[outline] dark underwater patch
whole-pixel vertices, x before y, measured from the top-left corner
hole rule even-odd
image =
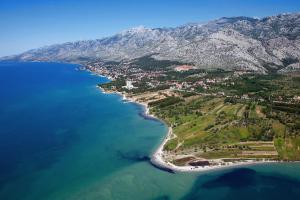
[[[228,173],[222,175],[214,180],[207,182],[202,185],[202,187],[206,188],[211,189],[218,187],[229,187],[233,189],[238,189],[243,187],[247,187],[252,185],[255,184],[256,172],[255,170],[243,168],[242,169],[238,169]]]
[[[300,199],[300,181],[287,176],[284,176],[280,174],[274,174],[264,173],[258,172],[254,170],[246,168],[242,168],[240,169],[236,169],[226,173],[218,176],[211,180],[202,182],[205,177],[201,176],[198,178],[190,192],[185,196],[181,199],[187,200],[186,199],[190,200],[209,198],[209,199],[238,200],[242,199],[245,200],[265,200]]]
[[[165,195],[161,196],[160,196],[152,200],[168,200],[171,198],[169,196]]]
[[[141,112],[139,112],[138,115],[144,119],[147,120],[155,121],[156,122],[160,122],[160,123],[162,122],[158,119],[154,117],[152,117],[148,115],[143,111]]]
[[[148,162],[154,167],[160,170],[170,173],[176,173],[173,170],[166,167],[155,164],[152,162],[150,157],[138,151],[135,151],[123,152],[119,150],[117,152],[116,150],[117,156],[121,159],[123,159],[132,162]]]
[[[145,162],[150,161],[150,157],[145,155],[138,151],[123,152],[119,150],[118,149],[117,154],[119,158],[135,162]]]
[[[163,125],[164,125],[162,121],[154,117],[150,116],[145,113],[145,108],[139,104],[134,102],[129,102],[132,103],[134,105],[138,112],[138,115],[143,118],[143,119],[152,121],[159,122]]]

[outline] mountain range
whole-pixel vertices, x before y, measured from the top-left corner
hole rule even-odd
[[[205,23],[198,23],[188,24],[173,28],[146,28],[142,26],[127,30],[112,36],[100,39],[63,43],[27,51],[18,55],[4,57],[0,60],[39,61],[48,61],[82,63],[97,59],[108,61],[130,60],[149,55],[156,59],[181,61],[187,63],[191,63],[197,67],[206,69],[217,68],[228,70],[248,70],[260,73],[277,72],[288,72],[300,70],[300,13],[293,13],[267,17],[261,19],[246,17],[225,17]]]

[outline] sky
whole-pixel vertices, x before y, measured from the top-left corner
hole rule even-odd
[[[300,0],[105,0],[4,0],[0,0],[0,56],[17,54],[27,50],[53,44],[78,40],[97,39],[115,34],[123,30],[142,25],[150,28],[161,27],[172,27],[194,22],[203,22],[223,17],[242,16],[257,17],[261,17],[290,12],[300,12]]]

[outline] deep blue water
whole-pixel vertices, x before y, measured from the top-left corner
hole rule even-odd
[[[251,167],[222,170],[197,174],[189,174],[185,173],[173,174],[159,170],[151,165],[148,159],[153,151],[159,144],[167,129],[164,124],[159,121],[147,118],[143,114],[143,108],[133,103],[124,103],[119,95],[103,94],[96,88],[97,84],[108,80],[83,71],[75,70],[79,66],[74,65],[51,63],[0,63],[0,199],[8,200],[13,199],[31,200],[38,199],[166,199],[300,199],[300,165],[295,163],[260,165]]]

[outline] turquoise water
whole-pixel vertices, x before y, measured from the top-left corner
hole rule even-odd
[[[148,158],[159,144],[167,130],[166,126],[159,121],[143,119],[140,114],[144,109],[136,104],[123,102],[120,96],[103,94],[95,87],[97,83],[106,82],[107,79],[95,76],[87,72],[77,70],[75,65],[51,63],[0,63],[0,167],[0,199],[8,200],[13,199],[31,200],[36,199],[153,199],[254,199],[294,199],[300,197],[300,165],[291,163],[283,164],[262,165],[202,173],[189,174],[185,173],[173,174],[159,170],[149,163]]]

